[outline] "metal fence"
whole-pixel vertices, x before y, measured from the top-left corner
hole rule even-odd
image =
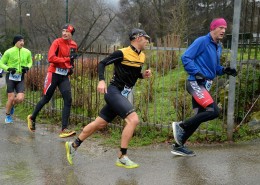
[[[184,120],[193,114],[191,106],[191,97],[185,89],[185,85],[187,76],[180,61],[180,57],[184,49],[151,47],[145,51],[146,55],[146,62],[143,68],[151,68],[153,73],[152,78],[138,81],[133,91],[133,96],[130,100],[134,105],[141,121],[140,126],[147,126],[150,128],[154,128],[159,131],[172,135],[171,124],[174,121]],[[82,126],[87,124],[97,116],[100,110],[105,103],[102,94],[99,94],[96,89],[98,82],[97,63],[117,48],[106,47],[98,46],[82,54],[75,64],[74,74],[70,77],[72,88],[72,109],[70,119],[70,123]],[[235,121],[238,125],[246,114],[250,106],[257,96],[260,91],[260,74],[259,66],[260,64],[258,60],[238,60],[239,74],[237,78],[235,113]],[[218,119],[202,124],[198,131],[199,134],[212,137],[216,139],[224,136],[226,132],[228,85],[228,77],[225,75],[215,79],[212,89],[212,95],[222,110],[222,114]],[[26,100],[24,104],[29,108],[33,108],[41,98],[44,81],[45,76],[47,72],[48,63],[45,56],[41,61],[35,62],[33,67],[27,75],[26,80]],[[62,97],[57,89],[50,103],[46,105],[38,117],[48,118],[56,122],[61,121],[61,112],[63,105]],[[229,50],[225,50],[221,59],[222,65],[227,66],[230,60],[230,54]],[[106,67],[105,77],[108,85],[113,73],[113,65]],[[124,123],[121,119],[116,119],[110,124],[113,126],[123,127]]]
[[[185,120],[193,114],[191,107],[191,97],[185,89],[185,82],[187,75],[180,61],[180,57],[184,49],[176,48],[171,48],[178,43],[182,43],[179,36],[175,36],[173,40],[160,43],[170,43],[166,47],[158,42],[157,45],[162,47],[151,47],[146,50],[146,61],[144,69],[151,68],[153,72],[153,78],[146,80],[139,80],[135,86],[131,100],[135,107],[141,121],[140,125],[155,129],[162,132],[166,131],[171,136],[171,122],[176,121]],[[260,89],[260,61],[259,51],[260,19],[259,20],[260,7],[258,1],[243,1],[241,13],[241,24],[239,32],[237,67],[239,73],[236,79],[235,90],[234,118],[235,126],[241,125],[249,120],[251,111],[260,109],[255,102],[259,99]],[[102,95],[97,92],[96,87],[98,83],[97,72],[97,63],[118,48],[105,46],[98,46],[91,48],[82,54],[75,65],[74,73],[71,77],[73,99],[72,108],[70,119],[71,124],[83,125],[87,124],[97,116],[99,111],[105,103]],[[202,124],[198,130],[199,134],[217,139],[227,135],[227,110],[229,90],[229,78],[225,75],[215,79],[211,93],[221,109],[221,114],[219,118]],[[34,63],[33,69],[27,74],[26,83],[26,97],[25,106],[32,109],[41,98],[44,80],[47,70],[46,52],[42,52],[44,57],[39,61]],[[60,121],[63,102],[58,89],[50,103],[44,107],[39,116],[39,117],[48,118],[56,122]],[[231,55],[230,50],[226,49],[221,60],[221,65],[230,66]],[[113,70],[113,65],[106,67],[106,80],[108,84],[112,76]],[[121,119],[115,119],[111,125],[122,128],[124,123]],[[228,35],[224,44],[225,48],[230,48],[232,35]],[[234,15],[236,17],[240,17],[240,14]],[[39,53],[38,51],[33,53]]]

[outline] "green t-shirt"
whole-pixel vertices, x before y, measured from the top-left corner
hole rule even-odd
[[[31,68],[32,64],[32,58],[31,53],[28,49],[24,48],[21,48],[21,49],[15,46],[11,48],[5,51],[5,52],[0,60],[0,68],[4,69],[6,72],[8,68],[16,68],[17,73],[22,73],[22,66]]]

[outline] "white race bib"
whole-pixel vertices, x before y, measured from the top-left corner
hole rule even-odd
[[[125,85],[124,90],[121,91],[121,94],[127,98],[129,93],[131,92],[132,88],[127,86],[126,87]]]
[[[210,90],[212,86],[213,81],[211,80],[206,80],[205,89],[206,87],[207,91],[211,91]]]
[[[56,69],[55,73],[58,74],[66,76],[68,73],[68,69],[56,68]]]
[[[10,72],[9,76],[9,80],[16,81],[21,81],[22,74],[11,74]]]

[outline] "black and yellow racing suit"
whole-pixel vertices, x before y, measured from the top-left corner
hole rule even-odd
[[[98,66],[99,80],[104,80],[104,74],[105,66],[109,65],[113,63],[114,63],[114,74],[112,79],[110,83],[120,89],[124,89],[124,86],[133,87],[135,84],[138,78],[143,78],[142,75],[141,71],[145,60],[145,54],[142,52],[138,52],[131,44],[131,46],[121,49],[120,49],[116,51],[106,58],[100,62]]]
[[[107,93],[105,95],[105,100],[107,104],[100,110],[99,116],[108,122],[111,122],[118,114],[123,120],[130,114],[135,111],[133,105],[129,102],[127,98],[128,94],[131,90],[135,84],[138,78],[143,78],[141,71],[145,60],[145,54],[142,52],[138,52],[133,46],[129,46],[129,47],[121,49],[116,51],[106,58],[99,63],[98,68],[99,76],[99,80],[104,80],[104,76],[105,66],[114,63],[114,73],[111,81],[107,89]]]

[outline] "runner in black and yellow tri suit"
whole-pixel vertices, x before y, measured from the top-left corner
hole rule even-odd
[[[102,109],[98,117],[92,122],[85,126],[82,132],[74,142],[66,142],[65,147],[66,145],[67,158],[70,164],[73,164],[73,158],[76,148],[88,137],[96,131],[103,128],[118,115],[127,122],[123,130],[119,155],[116,161],[117,166],[128,168],[135,168],[139,166],[138,164],[130,160],[127,156],[127,150],[129,142],[137,125],[139,122],[139,118],[132,105],[127,98],[138,78],[151,78],[151,71],[150,69],[142,71],[142,67],[145,61],[145,55],[142,51],[149,42],[150,37],[146,33],[144,30],[138,29],[134,29],[130,32],[129,37],[131,42],[131,46],[116,51],[100,62],[98,66],[99,82],[97,90],[101,93],[105,93],[104,99],[105,97],[106,105]],[[114,64],[114,74],[112,79],[107,89],[104,76],[105,66]]]

